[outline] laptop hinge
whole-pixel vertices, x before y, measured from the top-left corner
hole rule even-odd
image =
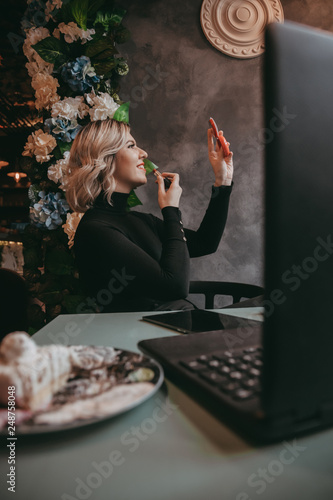
[[[294,415],[291,412],[277,415],[268,415],[263,411],[259,411],[261,412],[257,412],[257,417],[263,419],[267,419],[271,424],[272,425],[279,427],[283,426],[283,427],[291,425],[295,419]]]

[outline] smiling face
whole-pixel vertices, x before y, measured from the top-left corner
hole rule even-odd
[[[147,179],[143,161],[148,156],[146,152],[138,147],[135,140],[130,133],[128,136],[125,146],[116,153],[115,158],[115,167],[114,178],[116,182],[116,186],[115,191],[125,193],[130,193],[131,190],[146,183]]]

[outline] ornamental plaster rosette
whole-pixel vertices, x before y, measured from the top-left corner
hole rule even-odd
[[[209,42],[218,50],[230,56],[243,59],[256,57],[264,52],[264,33],[266,25],[272,22],[283,22],[284,19],[283,10],[280,0],[204,0],[202,4],[200,19],[203,31]]]

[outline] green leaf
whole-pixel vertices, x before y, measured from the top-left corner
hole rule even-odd
[[[66,309],[67,313],[72,314],[78,314],[78,310],[81,313],[88,312],[92,312],[92,308],[90,304],[89,306],[86,300],[88,298],[87,297],[83,295],[65,295],[63,299],[62,304]]]
[[[56,275],[68,275],[72,274],[73,270],[73,260],[71,254],[65,251],[60,251],[57,249],[50,249],[46,252],[45,261],[45,270],[52,273]]]
[[[41,301],[47,305],[55,305],[60,303],[62,299],[62,293],[59,291],[53,291],[51,292],[41,293],[39,297]]]
[[[32,336],[40,329],[29,326],[28,330],[27,332],[29,336]]]
[[[71,12],[73,17],[75,21],[81,29],[86,30],[87,30],[87,22],[89,6],[89,0],[72,0],[71,5]]]
[[[99,24],[101,24],[105,30],[106,31],[107,31],[111,28],[118,27],[121,23],[123,18],[126,13],[126,9],[116,8],[118,9],[113,9],[113,11],[112,12],[108,11],[107,12],[99,11],[97,12],[95,22],[94,20],[94,25]]]
[[[36,268],[40,265],[40,259],[35,247],[32,247],[24,249],[24,263],[26,267],[31,269]]]
[[[89,6],[88,11],[89,17],[96,13],[104,4],[105,2],[105,0],[90,0],[89,2]]]
[[[59,13],[59,18],[67,24],[73,21],[77,23],[79,27],[85,30],[87,29],[87,20],[89,15],[94,15],[97,9],[99,9],[102,3],[102,0],[71,0],[63,3]]]
[[[55,160],[58,160],[63,159],[64,152],[66,151],[70,151],[72,144],[72,142],[57,141],[57,147],[53,150],[52,154],[54,155]]]
[[[121,44],[127,42],[131,37],[130,31],[126,28],[124,26],[120,26],[117,30],[115,34],[115,42],[119,44]]]
[[[126,60],[123,58],[118,57],[117,60],[117,62],[116,73],[121,76],[125,76],[129,71],[129,68]]]
[[[110,57],[110,55],[114,55],[117,51],[114,45],[113,38],[109,36],[104,37],[102,36],[100,37],[94,37],[94,39],[86,44],[85,55],[92,59],[94,57],[98,55],[101,56],[106,50],[108,54],[104,57]],[[109,52],[112,51],[112,53]]]
[[[116,111],[113,117],[114,120],[120,121],[128,124],[129,122],[129,110],[130,102],[125,102],[127,103],[122,104]]]
[[[144,165],[147,174],[151,173],[154,169],[158,169],[158,166],[156,165],[152,162],[146,158],[144,160]]]
[[[39,197],[38,194],[41,190],[39,185],[37,184],[31,184],[29,188],[28,193],[29,198],[31,201],[31,203],[36,203],[39,201]],[[30,228],[30,226],[26,226],[28,227],[29,230]]]
[[[70,151],[72,144],[72,142],[70,142],[58,141],[58,145],[62,156],[63,158],[64,152],[69,151]]]
[[[111,13],[110,12],[106,12],[98,11],[96,15],[95,21],[94,21],[93,25],[100,24],[102,25],[104,30],[107,31],[109,26],[109,21],[111,17]]]
[[[115,7],[112,12],[119,25],[126,13],[126,9],[119,7]]]
[[[67,59],[65,54],[67,50],[65,43],[54,37],[50,36],[40,41],[36,44],[31,46],[40,56],[46,62],[54,64],[58,66],[64,63]]]
[[[116,60],[113,58],[109,58],[111,59],[100,61],[94,61],[93,65],[97,74],[99,75],[103,75],[107,74],[110,70],[114,68],[117,64]]]
[[[132,190],[128,198],[127,204],[128,208],[130,208],[138,205],[142,205],[142,203],[135,193],[134,190]]]
[[[114,59],[114,57],[113,56],[118,53],[118,51],[115,46],[109,46],[108,49],[107,49],[102,52],[98,54],[93,58],[94,64],[96,64],[96,62],[103,62],[103,60],[107,59],[111,60],[111,57],[113,61]]]
[[[62,21],[67,24],[73,20],[71,9],[71,2],[63,2],[61,9],[58,12],[57,19],[57,21],[59,16],[59,21]]]

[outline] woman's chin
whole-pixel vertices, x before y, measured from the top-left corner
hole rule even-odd
[[[139,187],[145,185],[147,182],[147,177],[144,178],[136,183],[136,187]]]

